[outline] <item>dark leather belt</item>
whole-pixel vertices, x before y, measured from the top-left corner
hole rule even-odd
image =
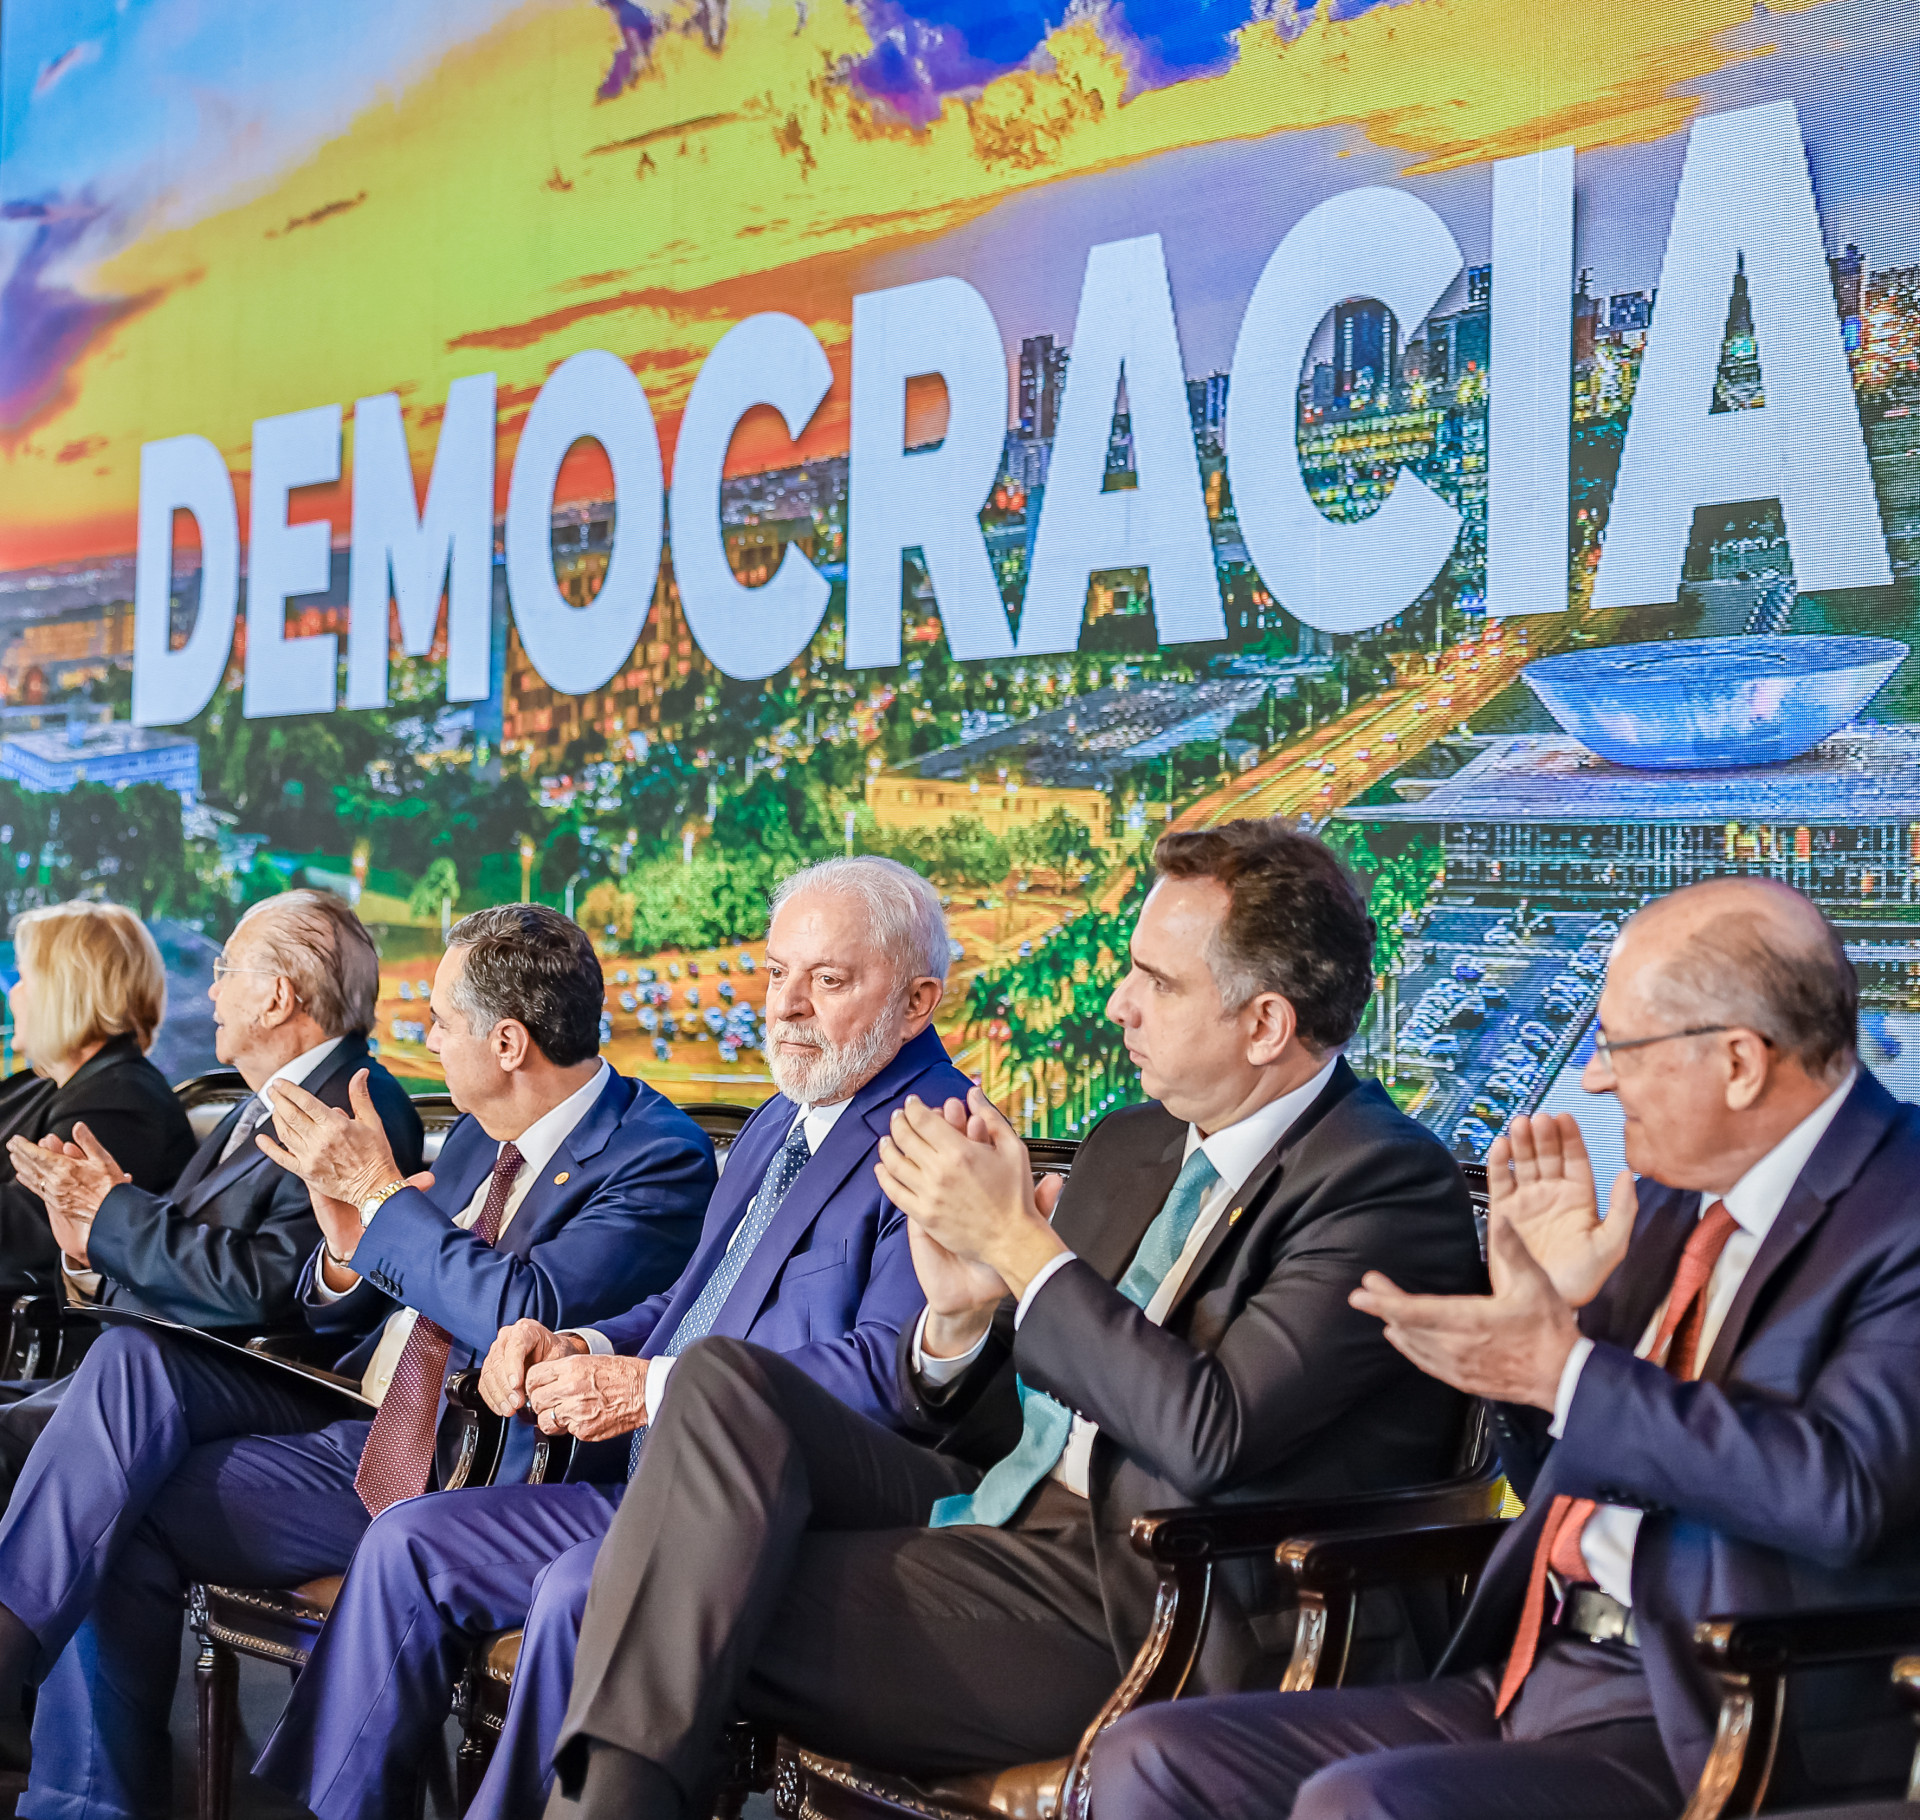
[[[1619,1642],[1638,1648],[1637,1629],[1632,1608],[1593,1586],[1576,1586],[1567,1594],[1560,1625],[1564,1631],[1597,1643]]]

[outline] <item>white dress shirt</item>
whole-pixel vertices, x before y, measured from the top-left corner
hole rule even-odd
[[[850,1102],[850,1097],[837,1102],[800,1108],[783,1135],[783,1144],[796,1125],[803,1125],[810,1158],[816,1154]],[[656,1420],[675,1359],[657,1354],[652,1356],[647,1373],[644,1392],[648,1426]],[[612,1341],[596,1328],[564,1330],[585,1342],[590,1355],[610,1355],[613,1351]],[[727,1244],[730,1251],[752,1209],[754,1200],[750,1197]],[[661,1335],[662,1344],[671,1339],[672,1335]]]
[[[504,1236],[517,1211],[556,1153],[597,1101],[613,1074],[604,1060],[589,1081],[530,1125],[514,1142],[523,1160],[508,1192],[496,1238]],[[388,1317],[377,1348],[362,1378],[362,1395],[377,1405],[382,1400],[418,1316],[412,1308],[403,1308]],[[471,1229],[483,1211],[492,1178],[489,1170],[453,1223]],[[323,1264],[312,1275],[317,1300],[337,1299],[323,1281]],[[368,1225],[379,1218],[378,1207]]]
[[[241,1114],[213,1168],[223,1166],[239,1148],[236,1140],[249,1110],[257,1101],[263,1109],[262,1123],[272,1115],[270,1090],[274,1084],[283,1080],[299,1085],[335,1050],[343,1038],[328,1038],[301,1053],[275,1071],[255,1094],[240,1103]],[[62,1268],[75,1300],[90,1301],[97,1299],[101,1277],[95,1270],[77,1268],[63,1253]]]
[[[1708,1279],[1694,1359],[1701,1365],[1707,1359],[1754,1258],[1806,1164],[1852,1088],[1858,1071],[1850,1071],[1845,1081],[1722,1196],[1701,1195],[1696,1220],[1718,1198],[1737,1224]],[[1623,1605],[1630,1605],[1632,1562],[1642,1510],[1603,1504],[1581,1530],[1580,1551],[1597,1586]],[[1575,1344],[1563,1368],[1549,1432],[1556,1440],[1563,1434],[1581,1375],[1596,1343],[1584,1337]],[[1635,1348],[1635,1357],[1648,1357],[1667,1311],[1664,1297]]]
[[[1340,1055],[1336,1051],[1313,1077],[1231,1125],[1203,1137],[1196,1126],[1188,1125],[1182,1165],[1198,1148],[1204,1151],[1218,1178],[1203,1198],[1200,1210],[1182,1251],[1143,1311],[1148,1320],[1158,1326],[1179,1297],[1197,1257],[1221,1219],[1235,1206],[1242,1186],[1324,1089]],[[1090,1456],[1098,1425],[1076,1413],[1065,1450],[1051,1476],[1076,1495],[1087,1496]],[[984,1332],[967,1353],[950,1359],[930,1358],[922,1349],[927,1315],[924,1309],[914,1330],[912,1367],[923,1384],[934,1389],[954,1380],[981,1354],[988,1336]],[[1032,1277],[1016,1307],[1015,1328],[1023,1322],[1040,1290],[1075,1257],[1066,1251],[1048,1262]]]

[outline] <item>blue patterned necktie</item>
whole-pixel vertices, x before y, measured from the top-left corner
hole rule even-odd
[[[935,1528],[963,1525],[1002,1526],[1014,1515],[1029,1494],[1054,1470],[1065,1451],[1073,1426],[1073,1413],[1054,1398],[1016,1379],[1023,1417],[1022,1433],[1014,1449],[987,1472],[973,1493],[949,1496],[935,1501],[928,1525]],[[1207,1193],[1220,1178],[1202,1150],[1197,1148],[1186,1161],[1164,1205],[1147,1230],[1128,1269],[1118,1286],[1121,1295],[1144,1310],[1186,1247]]]
[[[683,1314],[668,1342],[655,1356],[676,1357],[697,1341],[708,1336],[737,1281],[811,1155],[803,1117],[795,1121],[783,1145],[770,1162],[754,1200],[692,1306]],[[635,1431],[629,1457],[629,1478],[636,1469],[648,1430],[644,1425]]]

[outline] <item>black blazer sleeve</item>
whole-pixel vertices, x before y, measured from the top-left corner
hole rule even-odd
[[[10,1121],[0,1112],[4,1134],[36,1141],[49,1134],[70,1140],[75,1124],[82,1121],[141,1189],[160,1193],[171,1187],[193,1153],[194,1143],[190,1124],[170,1088],[129,1036],[111,1041],[61,1088],[47,1092],[47,1083],[20,1084],[36,1103],[21,1108],[24,1116]],[[0,1246],[6,1260],[0,1278],[25,1289],[29,1278],[48,1284],[58,1278],[59,1256],[41,1200],[17,1181],[4,1151],[0,1149]]]
[[[1470,1199],[1458,1170],[1442,1147],[1421,1133],[1316,1158],[1298,1216],[1272,1238],[1268,1264],[1211,1347],[1197,1345],[1175,1326],[1157,1326],[1087,1263],[1077,1260],[1058,1271],[1035,1295],[1015,1337],[1014,1356],[1021,1377],[1094,1421],[1115,1445],[1186,1499],[1204,1500],[1281,1468],[1358,1404],[1390,1388],[1407,1370],[1373,1318],[1350,1307],[1348,1298],[1366,1269],[1388,1268],[1402,1287],[1419,1292],[1457,1293],[1475,1288]],[[1250,1209],[1248,1245],[1260,1239],[1260,1211]]]

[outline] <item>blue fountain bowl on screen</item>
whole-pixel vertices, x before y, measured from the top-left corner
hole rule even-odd
[[[1801,756],[1852,720],[1907,656],[1906,644],[1883,637],[1815,636],[1737,636],[1624,645],[1570,652],[1538,660],[1521,672],[1539,699],[1566,732],[1615,765],[1655,769],[1693,769],[1778,763]]]

